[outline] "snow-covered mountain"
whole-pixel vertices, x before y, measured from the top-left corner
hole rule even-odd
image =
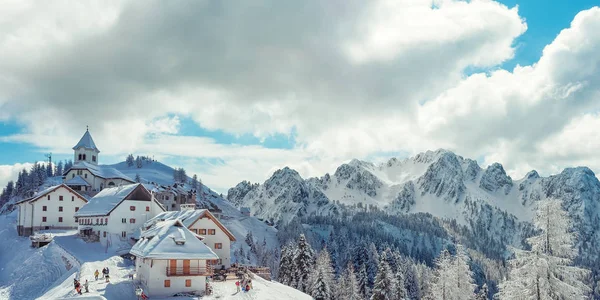
[[[339,166],[333,175],[327,174],[319,178],[304,179],[295,171],[286,167],[277,171],[263,184],[254,184],[242,182],[228,191],[227,199],[235,205],[250,207],[253,215],[265,218],[289,220],[289,216],[310,214],[323,215],[334,215],[340,212],[339,206],[363,207],[373,205],[392,213],[408,213],[425,212],[441,218],[453,220],[468,227],[474,232],[486,231],[486,236],[502,244],[518,244],[529,227],[527,222],[532,221],[534,204],[540,199],[549,198],[562,199],[564,207],[572,217],[579,232],[579,246],[584,260],[596,260],[600,250],[600,182],[588,167],[569,168],[558,174],[541,178],[536,171],[529,172],[524,178],[516,180],[507,175],[501,164],[495,163],[482,169],[475,160],[464,158],[444,149],[425,152],[404,160],[392,159],[379,165],[357,160]]]

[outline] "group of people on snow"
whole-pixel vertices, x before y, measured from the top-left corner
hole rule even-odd
[[[236,289],[238,293],[240,291],[240,287],[243,292],[248,292],[252,287],[252,281],[250,277],[246,274],[244,274],[241,280],[242,281],[236,281]]]
[[[74,287],[77,293],[81,295],[82,293],[82,286],[79,281],[75,278],[74,281]],[[88,293],[89,293],[89,286],[88,281],[87,279],[83,285],[84,289],[85,287],[85,292]]]

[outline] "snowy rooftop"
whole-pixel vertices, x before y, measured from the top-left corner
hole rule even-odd
[[[188,229],[178,220],[170,220],[166,221],[158,222],[155,226],[141,234],[141,238],[132,248],[130,253],[136,256],[140,257],[160,259],[206,259],[204,260],[218,259],[217,255],[201,241]]]
[[[71,186],[84,186],[89,187],[90,185],[79,175],[66,181],[65,184]]]
[[[79,211],[75,213],[75,217],[107,215],[127,197],[137,187],[142,185],[139,184],[132,184],[111,188],[106,188],[90,199],[88,203],[82,207]]]
[[[82,137],[77,144],[73,147],[73,151],[74,150],[84,147],[83,148],[95,150],[99,152],[101,151],[96,147],[96,146],[88,130],[86,130],[86,131]]]
[[[147,228],[160,221],[175,220],[179,219],[186,227],[188,227],[197,220],[200,216],[204,215],[207,210],[205,209],[200,209],[196,210],[171,211],[161,213],[144,223],[144,228]]]
[[[61,185],[56,185],[48,187],[36,193],[31,197],[17,201],[16,204],[22,203],[24,202],[33,200],[50,192],[54,190],[59,188],[60,186],[64,186],[64,184],[59,184]]]
[[[111,167],[105,166],[97,166],[83,161],[79,161],[74,164],[71,169],[86,169],[96,176],[107,179],[114,178],[124,179],[133,183],[133,180],[116,169]],[[70,169],[65,172],[66,174]]]

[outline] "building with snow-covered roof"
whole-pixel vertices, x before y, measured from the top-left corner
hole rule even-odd
[[[37,193],[32,197],[17,202],[19,217],[18,215],[17,231],[20,236],[27,236],[32,235],[34,231],[52,229],[76,229],[78,225],[74,217],[75,213],[88,202],[85,198],[64,184],[54,186],[50,187]]]
[[[153,297],[159,297],[172,296],[178,293],[194,293],[202,295],[206,289],[206,277],[212,275],[212,268],[208,262],[218,259],[217,255],[208,247],[178,219],[156,222],[150,229],[143,232],[139,239],[129,252],[136,257],[136,276],[148,296]]]
[[[164,206],[167,211],[177,211],[181,209],[181,205],[190,204],[196,204],[196,192],[193,190],[187,190],[183,185],[179,184],[174,184],[171,186],[164,186],[160,185],[146,184],[145,187],[152,191],[157,200]]]
[[[209,263],[213,264],[218,267],[223,266],[229,268],[231,264],[231,242],[236,241],[235,237],[208,209],[189,209],[191,210],[172,211],[168,211],[158,214],[157,216],[145,223],[143,229],[148,230],[152,229],[155,224],[159,222],[173,220],[180,220],[190,231],[203,237],[203,242],[218,255],[218,259]]]
[[[136,231],[147,221],[153,218],[158,214],[164,212],[164,208],[160,204],[142,184],[132,184],[122,186],[104,189],[90,199],[88,203],[80,209],[75,215],[79,224],[78,228],[81,235],[96,238],[104,245],[109,245],[118,242],[128,242],[130,237],[134,236]]]
[[[135,183],[132,179],[112,167],[98,165],[100,151],[94,142],[88,129],[79,141],[73,148],[74,152],[74,165],[63,173],[65,183],[75,190],[84,192],[93,193],[101,190],[106,187],[112,187],[121,185]]]

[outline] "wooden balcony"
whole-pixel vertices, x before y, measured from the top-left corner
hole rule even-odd
[[[212,274],[212,269],[209,265],[208,267],[179,267],[175,268],[167,267],[166,270],[166,275],[169,276],[211,276]]]

